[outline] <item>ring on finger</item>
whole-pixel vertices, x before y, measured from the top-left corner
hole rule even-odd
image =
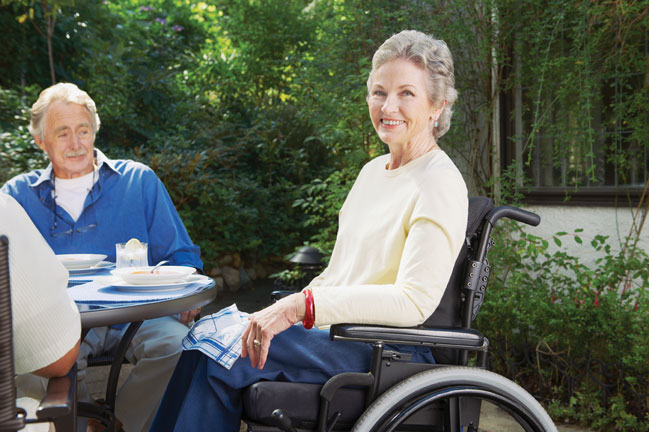
[[[261,346],[261,341],[260,341],[256,339],[254,340],[253,341],[253,345],[258,348],[262,347]]]

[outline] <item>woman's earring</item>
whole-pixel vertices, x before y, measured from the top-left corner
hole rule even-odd
[[[437,128],[438,126],[438,121],[435,121],[434,123],[434,127]]]

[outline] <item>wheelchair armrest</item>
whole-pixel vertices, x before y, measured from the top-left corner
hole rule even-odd
[[[379,342],[402,345],[415,345],[442,348],[448,348],[463,349],[475,351],[485,351],[488,346],[488,341],[480,332],[474,329],[414,327],[407,328],[352,324],[337,324],[330,327],[330,338],[334,340],[341,340],[365,342]]]
[[[77,372],[77,365],[75,364],[68,373],[67,375],[49,379],[46,393],[37,410],[36,415],[39,420],[50,421],[68,416],[74,420],[76,409],[76,394]]]

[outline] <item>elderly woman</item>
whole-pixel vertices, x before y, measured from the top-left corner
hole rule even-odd
[[[457,168],[436,142],[449,129],[453,103],[456,98],[452,57],[446,43],[416,31],[404,31],[386,40],[374,55],[369,77],[367,102],[372,123],[379,137],[389,148],[389,154],[377,157],[364,166],[339,213],[339,231],[329,267],[305,289],[251,315],[241,338],[243,355],[228,369],[197,351],[184,351],[160,407],[152,430],[202,430],[207,423],[220,431],[239,431],[241,415],[241,390],[259,380],[279,380],[297,382],[320,383],[341,372],[370,370],[371,347],[363,343],[330,342],[327,331],[316,327],[346,322],[407,326],[420,325],[432,314],[440,302],[464,238],[468,207],[466,186]],[[428,348],[398,346],[399,351],[412,353],[413,361],[435,362]]]

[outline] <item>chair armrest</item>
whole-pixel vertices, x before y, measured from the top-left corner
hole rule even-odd
[[[345,324],[336,324],[331,327],[329,337],[333,340],[342,340],[364,342],[380,342],[401,345],[412,345],[442,348],[452,348],[479,351],[487,350],[488,341],[480,332],[474,329],[442,328],[415,327],[409,328],[391,327],[371,325]]]
[[[68,373],[67,375],[49,379],[46,394],[42,400],[35,414],[39,420],[50,421],[64,417],[76,412],[76,392],[77,370],[77,365],[75,364]]]

